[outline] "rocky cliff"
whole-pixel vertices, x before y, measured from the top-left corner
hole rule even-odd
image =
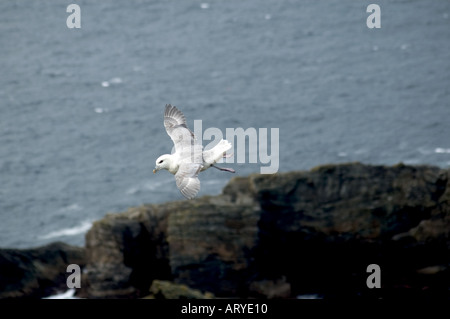
[[[193,200],[137,207],[120,214],[111,214],[94,224],[86,237],[87,263],[85,296],[96,298],[125,298],[146,296],[154,279],[169,280],[222,297],[239,297],[284,298],[313,293],[325,296],[347,296],[415,294],[448,294],[450,209],[449,171],[435,167],[398,165],[392,167],[355,164],[322,166],[308,171],[232,178],[220,196],[207,196]],[[369,290],[366,285],[368,264],[378,264],[381,269],[383,290]]]
[[[42,247],[29,249],[0,249],[0,298],[39,298],[67,290],[67,277],[70,273],[66,272],[68,264],[76,264],[83,268],[85,263],[84,249],[80,247],[74,247],[60,242],[56,242]]]
[[[79,296],[91,298],[140,298],[150,294],[161,297],[166,290],[168,296],[196,296],[200,295],[222,297],[290,298],[305,294],[314,294],[330,298],[337,297],[442,296],[449,298],[450,171],[428,166],[372,166],[353,163],[348,164],[323,166],[307,171],[237,177],[231,180],[221,195],[161,204],[136,207],[122,213],[109,214],[95,223],[86,236],[85,264]],[[366,284],[369,264],[378,264],[381,270],[381,289],[369,289]],[[193,289],[194,293],[176,292],[177,287]],[[10,276],[3,275],[4,280],[12,280]]]

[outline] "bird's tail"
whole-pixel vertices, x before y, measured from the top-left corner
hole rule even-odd
[[[223,156],[226,152],[227,151],[232,148],[232,144],[229,141],[222,139],[221,140],[214,148],[216,153],[218,157],[216,158],[219,159],[223,157]]]
[[[222,159],[227,151],[232,148],[232,144],[226,140],[223,139],[211,149],[207,151],[204,151],[204,160],[208,163],[213,164],[217,162]]]

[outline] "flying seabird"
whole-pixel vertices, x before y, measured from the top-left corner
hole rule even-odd
[[[203,145],[198,140],[194,134],[187,126],[184,114],[174,106],[169,104],[165,106],[164,119],[164,124],[166,131],[174,143],[175,153],[161,155],[156,161],[156,165],[153,171],[153,174],[162,169],[165,169],[175,175],[176,184],[182,195],[189,199],[195,198],[200,189],[200,181],[198,177],[199,172],[203,171],[211,167],[224,171],[235,173],[235,170],[216,166],[215,163],[224,157],[231,157],[225,153],[232,147],[231,143],[223,139],[211,149],[207,150],[203,150]]]

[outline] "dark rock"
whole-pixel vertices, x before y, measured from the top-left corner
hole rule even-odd
[[[449,256],[450,196],[449,171],[434,167],[397,165],[392,167],[363,165],[358,163],[322,166],[308,171],[232,178],[220,196],[207,196],[193,200],[138,207],[121,214],[111,214],[95,224],[86,236],[87,263],[86,284],[86,296],[96,298],[132,298],[145,296],[154,280],[170,280],[203,291],[209,291],[218,297],[286,298],[304,294],[316,294],[328,297],[353,296],[396,296],[410,294],[448,295]],[[368,264],[379,264],[382,272],[382,289],[368,289],[366,285]]]
[[[259,226],[259,243],[254,255],[257,272],[260,276],[275,278],[285,276],[291,284],[293,294],[312,293],[325,293],[331,296],[356,295],[365,290],[366,266],[372,263],[380,264],[383,273],[383,284],[385,288],[409,285],[421,289],[425,286],[411,273],[427,264],[448,264],[449,210],[442,198],[448,194],[450,188],[442,187],[446,172],[434,167],[413,167],[401,165],[390,167],[350,164],[319,167],[310,171],[268,176],[251,176],[254,191],[262,210]],[[400,242],[391,239],[405,232],[410,233],[409,239],[405,238]],[[433,287],[439,293],[446,290],[446,284]],[[424,225],[431,225],[427,230]],[[418,229],[422,236],[418,237]]]
[[[154,280],[151,286],[150,290],[150,294],[144,298],[149,299],[210,299],[215,298],[213,294],[208,292],[204,292],[204,293],[199,290],[190,288],[188,286],[181,284],[176,284],[172,282],[168,281]]]
[[[211,291],[218,297],[237,296],[246,295],[248,287],[248,279],[251,275],[251,267],[253,250],[258,244],[258,223],[261,213],[256,203],[236,205],[220,197],[204,197],[191,202],[185,202],[170,213],[168,224],[168,240],[170,247],[170,266],[176,282],[184,283],[191,287]]]
[[[42,298],[58,292],[64,291],[68,289],[66,284],[67,278],[71,273],[66,272],[69,264],[77,264],[81,268],[85,265],[84,248],[71,246],[63,243],[58,242],[41,247],[29,249],[0,249],[0,298]]]
[[[167,238],[167,224],[168,212],[175,208],[169,204],[167,205],[150,205],[134,208],[130,208],[127,212],[119,214],[109,214],[101,220],[97,221],[86,235],[86,251],[87,265],[83,282],[85,287],[83,296],[90,298],[131,298],[142,297],[148,294],[149,287],[153,279],[171,279]]]

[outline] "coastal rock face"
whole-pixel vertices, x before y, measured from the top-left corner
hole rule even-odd
[[[71,264],[76,264],[83,268],[85,263],[84,252],[84,248],[71,246],[63,243],[59,242],[40,247],[29,249],[0,249],[0,298],[41,298],[59,292],[67,290],[67,278],[71,273],[67,271],[67,266]]]
[[[258,246],[258,223],[261,213],[259,206],[255,203],[235,205],[224,196],[217,197],[205,197],[172,211],[169,216],[167,233],[170,250],[170,265],[175,281],[196,288],[212,292],[218,296],[241,296],[246,289],[247,281],[252,275],[253,249]]]
[[[399,289],[409,287],[417,290],[428,289],[445,291],[446,286],[417,275],[417,270],[428,265],[446,265],[448,274],[449,231],[448,186],[448,172],[432,167],[413,167],[401,165],[389,167],[355,164],[323,166],[311,171],[269,176],[250,176],[252,190],[260,205],[262,211],[259,223],[259,243],[254,255],[259,276],[276,278],[285,276],[295,295],[314,292],[331,296],[374,294],[379,292],[367,291],[366,280],[368,276],[366,269],[369,264],[378,264],[382,269],[384,294],[399,293]],[[445,279],[443,270],[436,278]]]
[[[101,220],[97,221],[86,235],[86,256],[87,264],[82,282],[82,290],[80,296],[90,298],[135,298],[147,295],[149,287],[154,279],[172,279],[169,264],[169,247],[167,241],[167,221],[169,212],[175,209],[172,203],[165,205],[147,205],[135,208],[131,208],[126,212],[119,214],[109,214]]]
[[[123,213],[109,214],[95,223],[86,235],[86,244],[84,248],[58,243],[31,249],[0,249],[0,298],[39,298],[67,290],[67,265],[78,264],[82,269],[81,289],[77,289],[76,296],[91,298],[209,298],[217,297],[262,298],[293,298],[303,295],[316,295],[328,298],[353,297],[385,297],[414,296],[449,297],[450,259],[450,171],[428,166],[372,166],[354,163],[322,166],[305,171],[232,178],[221,195],[132,208]],[[376,263],[381,269],[381,289],[368,289],[366,282],[369,275],[367,267]]]
[[[322,166],[308,171],[237,177],[231,180],[221,195],[156,205],[144,205],[119,214],[110,214],[94,224],[86,236],[86,251],[87,263],[83,284],[83,295],[92,298],[133,298],[147,296],[153,280],[167,280],[222,297],[288,298],[304,294],[316,294],[328,297],[415,294],[448,295],[449,262],[450,196],[449,170],[425,166],[371,166],[355,163],[350,164]],[[379,265],[382,273],[382,289],[367,289],[367,267],[370,263]]]

